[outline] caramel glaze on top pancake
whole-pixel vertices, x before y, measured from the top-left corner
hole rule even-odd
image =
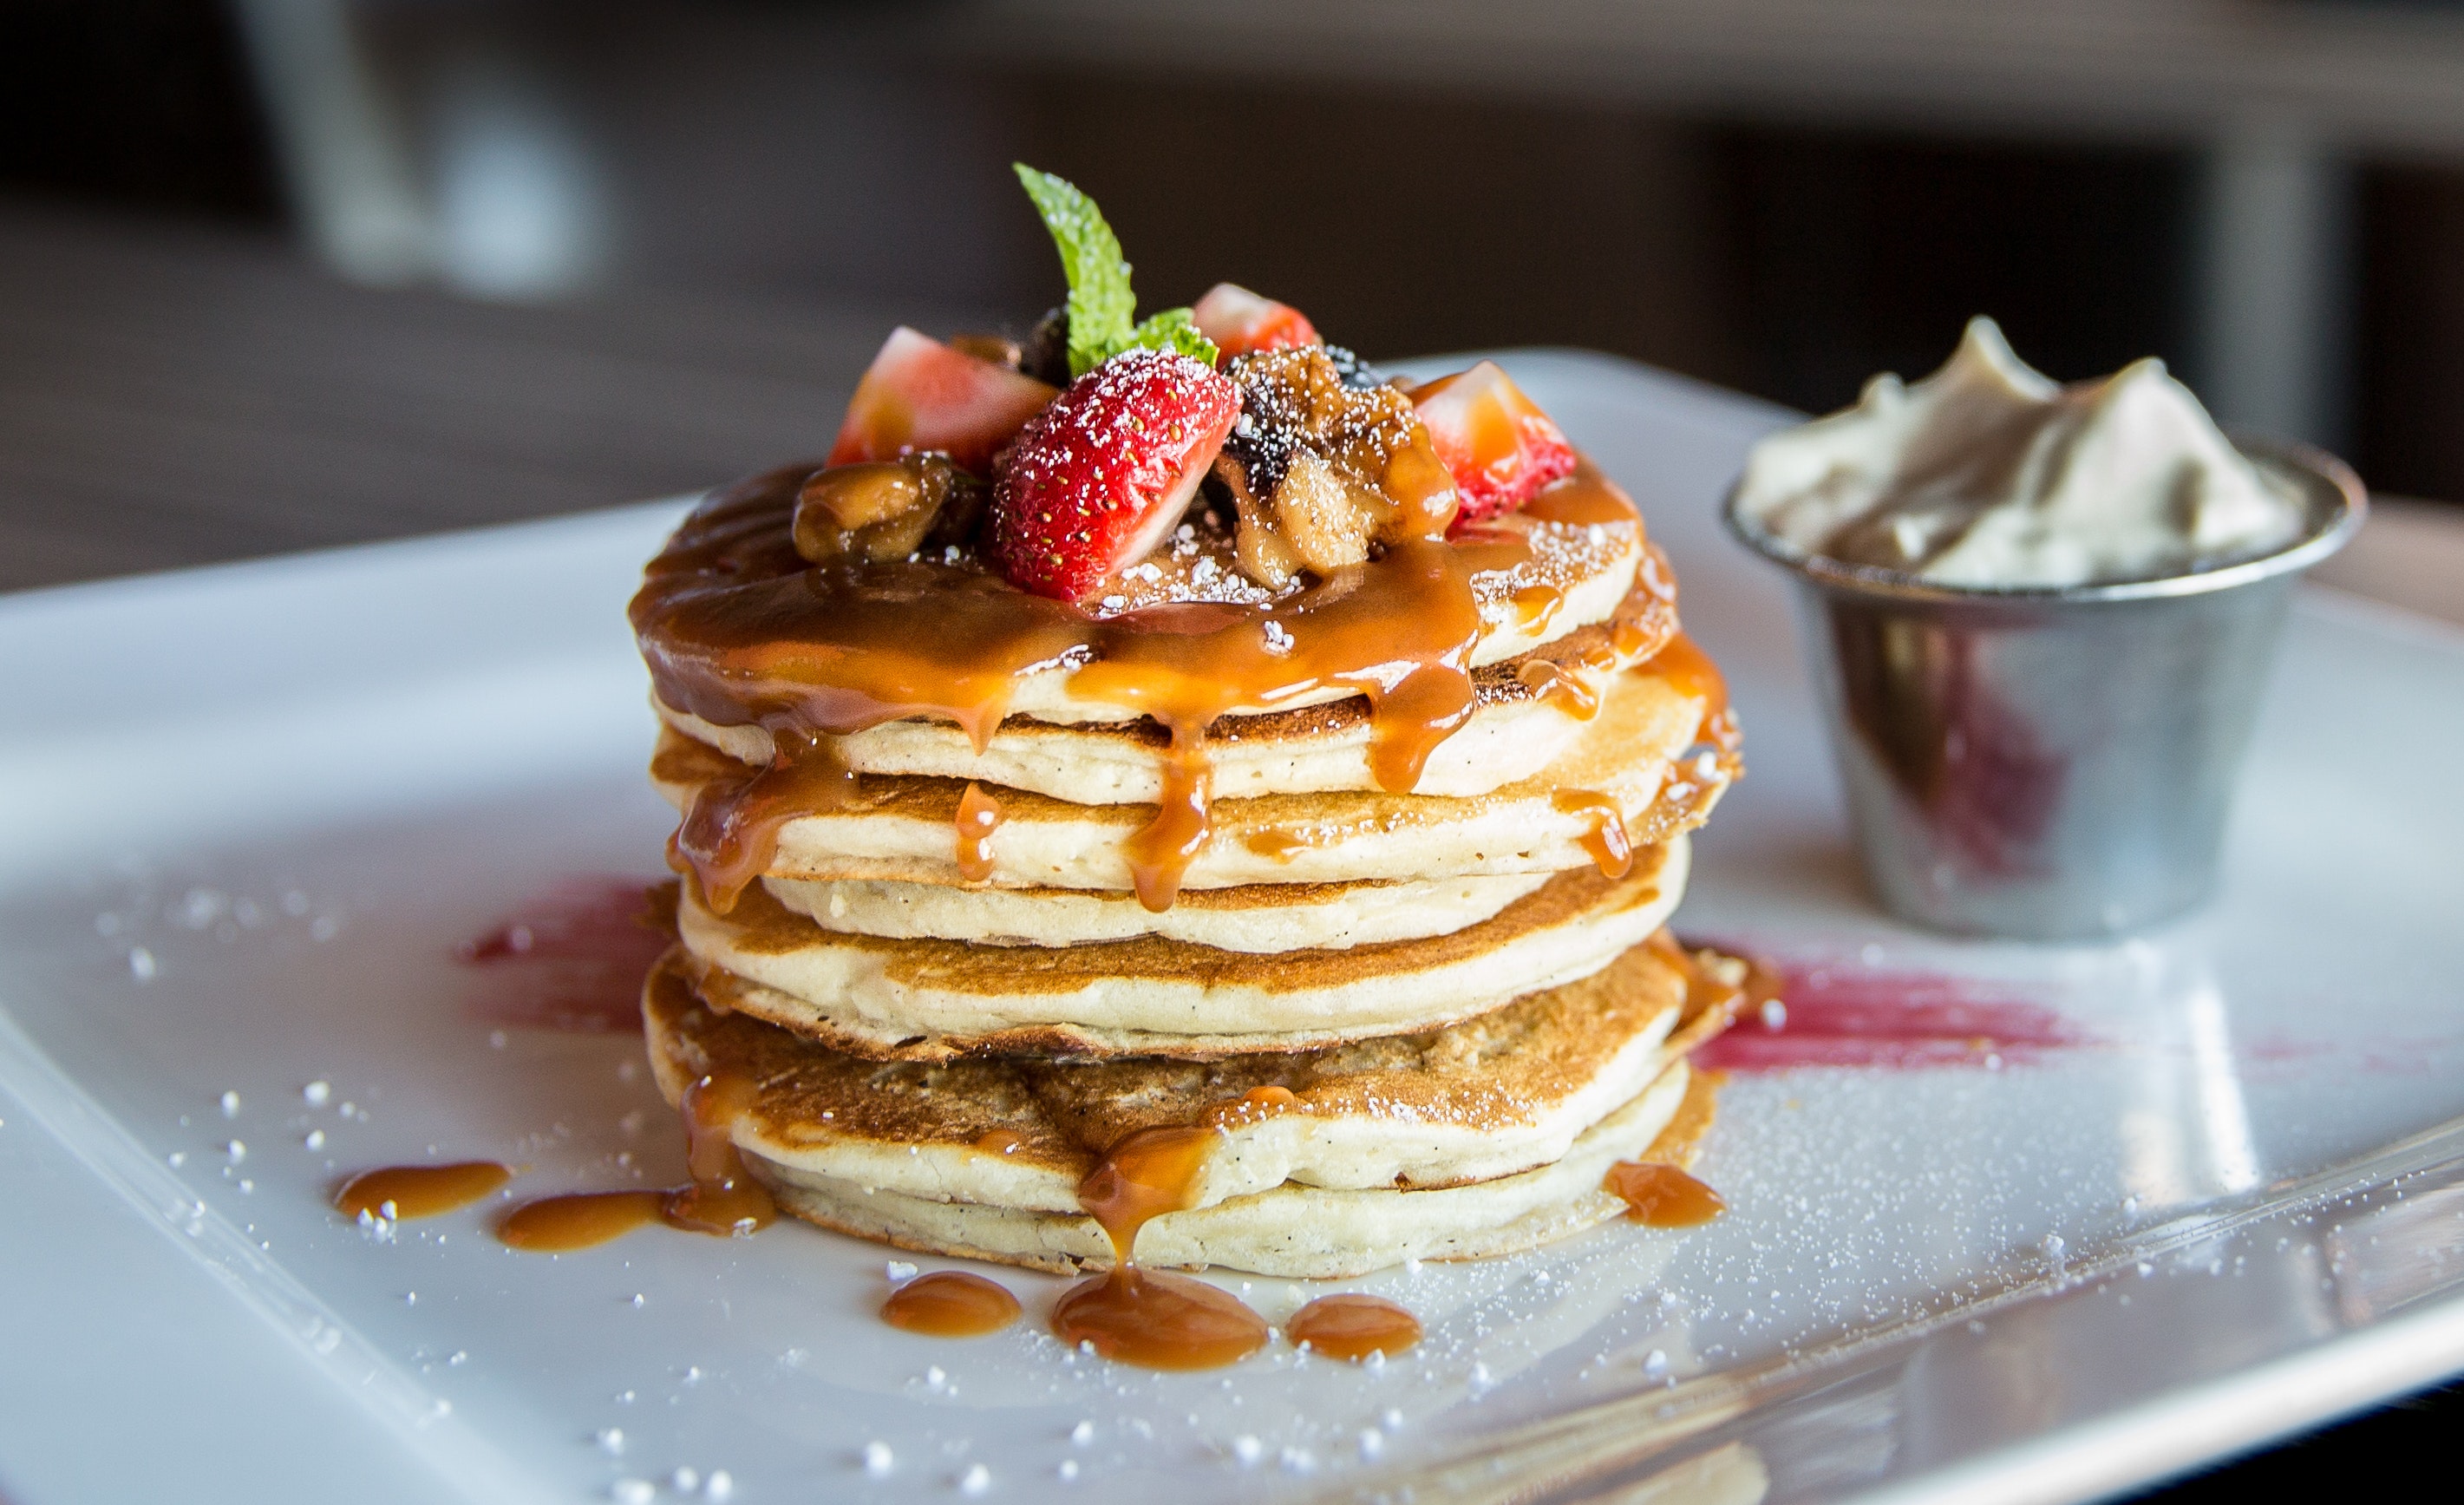
[[[1163,800],[1131,846],[1135,890],[1151,910],[1170,906],[1184,868],[1211,834],[1207,729],[1235,708],[1274,710],[1334,691],[1366,697],[1372,719],[1371,766],[1382,788],[1409,792],[1432,749],[1473,713],[1473,654],[1496,620],[1520,619],[1519,599],[1575,581],[1639,547],[1642,525],[1629,499],[1588,463],[1518,512],[1442,542],[1403,541],[1370,562],[1271,596],[1219,565],[1202,584],[1193,569],[1120,578],[1117,611],[1098,612],[1019,590],[970,556],[850,567],[808,565],[792,545],[793,498],[809,466],[772,471],[717,494],[694,512],[651,564],[629,610],[659,700],[717,725],[761,723],[781,755],[762,806],[825,807],[847,783],[829,740],[906,717],[955,721],[981,750],[1008,711],[1020,681],[1044,670],[1066,669],[1073,693],[1153,719],[1169,732]],[[775,822],[754,821],[710,851],[680,847],[721,909],[766,865]]]
[[[1673,1059],[1729,1026],[1733,1013],[1727,994],[1691,985],[1690,959],[1669,942],[1634,947],[1602,972],[1444,1029],[1355,1042],[1316,1051],[1188,1062],[1145,1058],[1086,1063],[1018,1057],[885,1063],[847,1055],[752,1018],[709,1009],[694,993],[679,952],[671,951],[651,972],[644,1004],[662,1077],[715,1072],[759,1084],[736,1130],[745,1147],[784,1162],[844,1142],[969,1150],[1080,1181],[1108,1150],[1142,1129],[1237,1122],[1265,1114],[1374,1118],[1487,1131],[1531,1124],[1586,1085],[1645,1027],[1672,1007],[1681,1012],[1662,1049]]]
[[[1658,546],[1646,543],[1635,585],[1606,620],[1574,626],[1513,656],[1475,666],[1471,673],[1476,708],[1538,700],[1560,706],[1582,720],[1590,713],[1583,679],[1629,666],[1654,654],[1675,638],[1679,631],[1673,571]],[[1298,742],[1349,732],[1372,720],[1371,707],[1362,697],[1349,696],[1284,710],[1222,715],[1205,729],[1210,742]],[[1014,712],[1001,719],[993,735],[1000,738],[1100,739],[1134,746],[1158,757],[1169,751],[1173,734],[1161,722],[1143,717],[1125,720],[1055,722]],[[682,733],[701,737],[739,759],[765,761],[776,753],[769,732],[759,722],[706,725],[663,701],[656,702],[664,717]],[[1545,616],[1554,587],[1538,587],[1549,595],[1523,609]]]

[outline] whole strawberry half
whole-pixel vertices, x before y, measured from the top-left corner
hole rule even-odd
[[[1192,308],[1192,319],[1201,333],[1217,345],[1224,358],[1267,350],[1324,343],[1309,320],[1298,310],[1229,282],[1216,284]]]
[[[891,334],[859,383],[827,462],[832,465],[889,460],[913,453],[940,451],[972,474],[988,477],[994,453],[1057,395],[1054,387],[999,364],[969,355],[902,325]]]
[[[1413,403],[1438,454],[1453,476],[1462,503],[1456,525],[1478,521],[1519,507],[1540,490],[1573,473],[1578,461],[1574,451],[1557,426],[1493,362],[1484,361],[1467,369],[1417,387],[1412,392]]]
[[[1078,379],[1022,431],[996,489],[989,524],[993,553],[1009,581],[1029,591],[1065,600],[1082,600],[1115,570],[1152,554],[1178,521],[1240,412],[1240,393],[1233,382],[1189,355],[1135,348],[1110,359]]]

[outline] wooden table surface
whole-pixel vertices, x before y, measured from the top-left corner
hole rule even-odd
[[[636,297],[582,306],[517,307],[340,285],[273,236],[0,205],[0,589],[30,587],[519,520],[686,491],[827,447],[853,382],[886,332],[900,321],[939,328],[998,325],[999,311]],[[2337,586],[2464,624],[2464,508],[2384,498],[2360,540],[2318,576]]]

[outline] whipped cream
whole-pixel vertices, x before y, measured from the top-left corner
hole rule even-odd
[[[2061,587],[2162,578],[2277,551],[2301,535],[2306,511],[2298,493],[2238,454],[2194,397],[2154,358],[2140,360],[2109,378],[2062,387],[2018,360],[1991,319],[1976,317],[1941,370],[1910,386],[1892,373],[1874,377],[1854,407],[1762,440],[1750,454],[1735,506],[1764,531],[1809,553],[1962,587]]]

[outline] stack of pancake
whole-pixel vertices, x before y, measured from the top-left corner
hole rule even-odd
[[[646,1001],[653,1065],[671,1100],[706,1074],[751,1084],[731,1132],[750,1169],[798,1216],[897,1246],[1063,1271],[1110,1266],[1116,1250],[1081,1198],[1081,1184],[1138,1130],[1211,1129],[1133,1250],[1140,1263],[1315,1277],[1529,1248],[1625,1211],[1602,1181],[1618,1161],[1685,1161],[1711,1107],[1683,1054],[1726,1025],[1738,996],[1732,967],[1681,950],[1662,929],[1686,882],[1687,838],[1738,769],[1717,675],[1676,629],[1674,582],[1625,498],[1587,466],[1554,500],[1450,545],[1466,627],[1461,648],[1408,663],[1309,661],[1310,653],[1408,653],[1419,628],[1332,633],[1333,594],[1250,601],[1208,587],[1231,576],[1232,539],[1200,518],[1071,643],[1001,657],[977,611],[991,598],[964,561],[924,562],[944,574],[820,582],[783,543],[801,468],[753,479],[705,504],[654,565],[634,611],[664,725],[653,780],[680,811],[678,943],[653,972]],[[1285,678],[1244,699],[1253,658],[1203,660],[1204,719],[1156,712],[1191,700],[1126,693],[1092,669],[1193,634],[1191,602],[1265,637]],[[930,695],[848,663],[898,650],[947,669]],[[1421,599],[1381,586],[1375,565],[1339,587],[1353,603]],[[862,715],[825,716],[863,683]],[[907,610],[909,627],[854,619]]]

